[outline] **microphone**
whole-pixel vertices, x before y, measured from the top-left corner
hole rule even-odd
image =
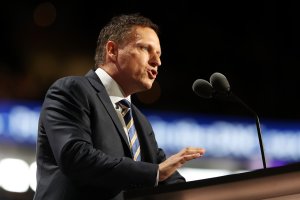
[[[207,98],[224,96],[230,98],[231,98],[239,103],[243,106],[253,115],[254,115],[256,121],[256,125],[259,142],[261,154],[262,161],[264,169],[266,169],[266,162],[265,157],[264,148],[261,131],[259,118],[256,112],[251,108],[243,101],[231,91],[229,82],[228,81],[226,77],[222,74],[218,72],[216,72],[211,75],[210,79],[210,83],[205,83],[205,79],[204,81],[198,81],[196,80],[193,85],[193,90],[198,96],[203,97],[203,96]],[[207,89],[205,90],[203,85],[208,85],[208,84],[211,86],[204,86],[208,88],[212,87],[211,88],[211,89]],[[197,80],[201,80],[203,79],[199,79]]]
[[[229,96],[230,94],[230,85],[226,77],[222,74],[218,72],[216,72],[212,74],[210,78],[210,82],[213,87],[216,91],[214,92],[221,94],[226,95],[224,96]]]
[[[192,86],[192,90],[199,96],[203,98],[212,98],[213,94],[213,88],[211,84],[207,81],[203,79],[198,79],[195,81],[194,82]]]

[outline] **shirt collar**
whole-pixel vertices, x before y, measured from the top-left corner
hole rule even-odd
[[[107,92],[110,98],[113,105],[115,106],[116,103],[123,99],[126,99],[131,102],[131,96],[125,97],[124,96],[121,88],[118,84],[106,71],[101,68],[97,68],[95,72],[98,76],[106,89]]]

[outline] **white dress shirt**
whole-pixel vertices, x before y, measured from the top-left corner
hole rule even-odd
[[[122,124],[124,130],[126,134],[128,141],[129,141],[128,131],[123,117],[121,113],[121,111],[122,111],[120,107],[115,104],[119,102],[119,101],[123,99],[127,99],[130,103],[131,101],[131,100],[130,96],[126,97],[124,97],[122,90],[115,80],[105,72],[102,68],[98,68],[95,72],[98,76],[102,82],[107,91],[111,101],[113,105]]]

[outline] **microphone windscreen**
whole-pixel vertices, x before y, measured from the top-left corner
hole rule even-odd
[[[207,81],[203,79],[198,79],[195,81],[194,82],[192,86],[193,91],[199,96],[205,98],[211,98],[213,95],[213,88],[211,84]]]
[[[226,77],[222,74],[218,72],[216,72],[212,74],[210,78],[210,82],[212,86],[217,92],[226,93],[230,92],[230,85]]]

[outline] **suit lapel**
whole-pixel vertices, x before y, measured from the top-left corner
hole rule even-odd
[[[128,149],[130,150],[130,149],[127,137],[125,131],[124,131],[116,112],[112,104],[108,94],[106,91],[104,86],[99,78],[93,70],[90,70],[86,75],[90,83],[95,89],[100,100],[107,112],[111,118],[117,129],[119,134],[124,141],[127,145]]]

